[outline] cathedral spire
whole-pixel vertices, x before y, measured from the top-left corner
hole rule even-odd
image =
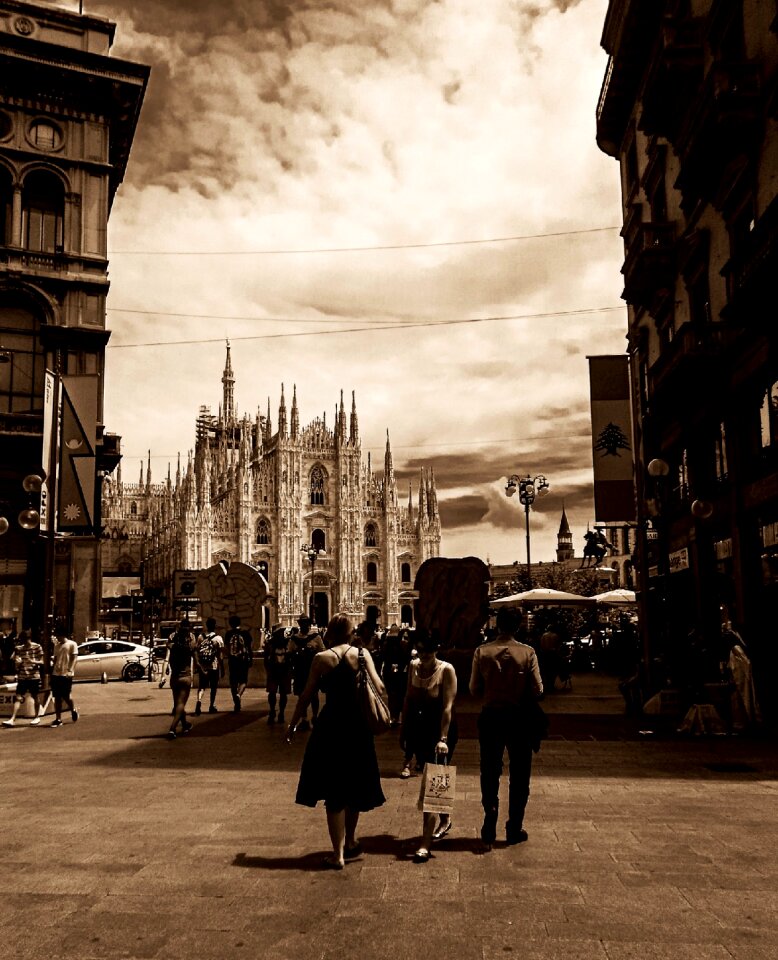
[[[296,384],[293,384],[293,395],[291,411],[291,435],[292,439],[297,439],[299,435],[299,414],[296,393]]]
[[[175,482],[176,488],[180,487],[181,483],[181,456],[179,450],[178,455],[177,462],[176,477]]]
[[[149,449],[148,454],[147,468],[146,477],[146,487],[150,490],[152,481],[151,472],[151,453]]]
[[[358,442],[359,436],[359,430],[355,399],[355,391],[352,391],[352,406],[350,422],[350,434],[349,439],[351,444],[354,445]]]
[[[226,342],[226,362],[222,378],[223,390],[223,401],[222,410],[225,423],[232,423],[235,417],[234,396],[234,379],[231,361],[231,351],[229,339]]]
[[[287,414],[283,382],[281,388],[281,395],[278,418],[278,432],[279,438],[286,438],[287,434]]]
[[[385,479],[387,484],[392,483],[394,479],[393,462],[390,444],[389,431],[387,428],[386,435],[385,462],[384,468],[385,470]]]
[[[341,443],[346,441],[346,415],[345,411],[343,390],[341,390],[339,407],[337,417],[337,438]]]
[[[268,397],[267,408],[267,414],[265,424],[265,440],[268,441],[270,440],[272,433],[272,427],[270,401],[270,397]]]

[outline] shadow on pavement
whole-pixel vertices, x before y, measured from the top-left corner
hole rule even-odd
[[[323,861],[332,854],[330,850],[322,850],[298,856],[264,856],[250,855],[243,852],[235,855],[232,866],[248,869],[279,870],[326,871]],[[347,868],[350,863],[358,864],[366,857],[383,856],[402,862],[411,861],[419,842],[419,837],[403,840],[388,834],[377,834],[361,837],[360,842],[364,851],[359,857],[347,862]],[[433,858],[436,851],[440,853],[458,851],[481,855],[485,851],[479,838],[452,838],[433,848]]]

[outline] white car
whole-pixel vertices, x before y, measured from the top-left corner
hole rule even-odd
[[[127,681],[140,680],[147,676],[150,654],[149,647],[127,641],[111,640],[100,638],[90,640],[79,645],[75,673],[75,681],[100,680],[104,672],[108,679],[122,679]]]

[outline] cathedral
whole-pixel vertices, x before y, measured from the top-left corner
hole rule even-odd
[[[255,567],[267,581],[267,624],[293,625],[303,611],[323,625],[336,611],[388,625],[413,622],[414,578],[420,563],[439,554],[441,531],[435,482],[431,470],[421,469],[415,500],[412,483],[404,505],[400,504],[388,433],[382,474],[374,472],[369,455],[363,464],[355,397],[348,418],[342,392],[331,429],[324,414],[303,428],[300,423],[295,387],[288,412],[282,385],[276,432],[272,429],[269,400],[266,414],[238,416],[234,398],[234,378],[228,341],[223,376],[223,398],[217,415],[202,406],[197,417],[194,453],[162,482],[152,482],[150,460],[136,483],[123,483],[120,469],[104,482],[102,509],[102,563],[104,583],[133,584],[162,598],[162,613],[176,618],[195,599],[185,597],[187,577],[216,563],[238,561]]]

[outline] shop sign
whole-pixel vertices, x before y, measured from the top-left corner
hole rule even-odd
[[[688,548],[683,548],[672,552],[668,556],[669,573],[676,573],[688,569],[689,567]]]
[[[659,534],[657,530],[652,528],[648,528],[646,532],[646,539],[649,541],[655,541],[659,539]]]
[[[762,541],[765,548],[778,545],[778,521],[762,525]]]
[[[722,560],[731,558],[732,554],[732,538],[726,538],[726,539],[714,542],[714,546],[715,556],[717,560]]]

